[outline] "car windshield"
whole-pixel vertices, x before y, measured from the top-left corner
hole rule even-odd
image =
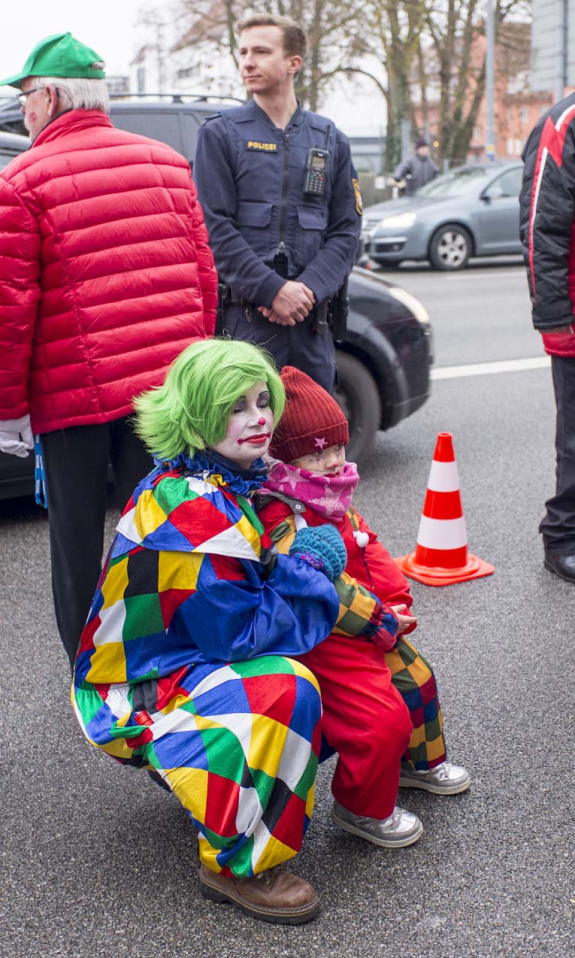
[[[437,197],[446,196],[455,196],[464,194],[474,190],[487,178],[487,169],[480,166],[453,171],[438,177],[417,191],[417,195],[421,195]],[[493,173],[492,169],[488,172]]]

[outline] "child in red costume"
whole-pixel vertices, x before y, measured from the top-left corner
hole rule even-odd
[[[421,788],[437,794],[455,794],[466,790],[471,782],[466,769],[447,762],[436,683],[431,667],[404,636],[416,628],[416,620],[410,613],[412,599],[406,579],[371,529],[350,503],[359,478],[355,465],[345,461],[345,447],[349,439],[347,420],[336,402],[305,374],[292,367],[284,367],[281,377],[287,392],[287,406],[271,444],[267,479],[261,490],[259,517],[281,553],[288,553],[297,531],[307,526],[312,551],[314,528],[332,522],[341,534],[349,556],[345,571],[334,583],[340,597],[340,614],[331,636],[301,659],[320,683],[323,707],[322,728],[327,754],[339,754],[332,785],[334,798],[333,819],[342,828],[381,846],[398,847],[414,843],[423,830],[418,817],[395,806],[399,786]]]

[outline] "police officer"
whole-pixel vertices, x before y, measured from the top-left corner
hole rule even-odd
[[[294,81],[306,52],[307,38],[299,25],[287,17],[262,14],[248,17],[238,23],[239,59],[242,80],[253,97],[247,104],[221,112],[205,121],[199,131],[194,174],[219,275],[221,310],[219,332],[263,345],[272,354],[279,368],[289,364],[306,372],[332,393],[336,376],[334,340],[328,325],[331,302],[346,280],[354,263],[361,225],[361,198],[347,138],[327,118],[302,109],[295,96]]]

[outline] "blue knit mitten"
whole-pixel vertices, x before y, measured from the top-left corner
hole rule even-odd
[[[325,525],[318,527],[304,527],[297,532],[289,551],[289,555],[296,555],[317,569],[322,571],[332,582],[343,572],[347,563],[347,554],[345,545],[339,532],[333,525]]]

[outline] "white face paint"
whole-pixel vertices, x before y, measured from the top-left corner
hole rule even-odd
[[[313,473],[324,475],[338,475],[342,473],[346,462],[345,448],[345,444],[336,444],[313,453],[300,457],[291,464]]]
[[[223,440],[213,446],[214,450],[226,458],[236,463],[242,468],[247,468],[258,458],[262,456],[268,451],[274,426],[273,412],[269,404],[269,391],[265,382],[261,381],[256,383],[242,396],[236,401],[229,419],[226,434]]]

